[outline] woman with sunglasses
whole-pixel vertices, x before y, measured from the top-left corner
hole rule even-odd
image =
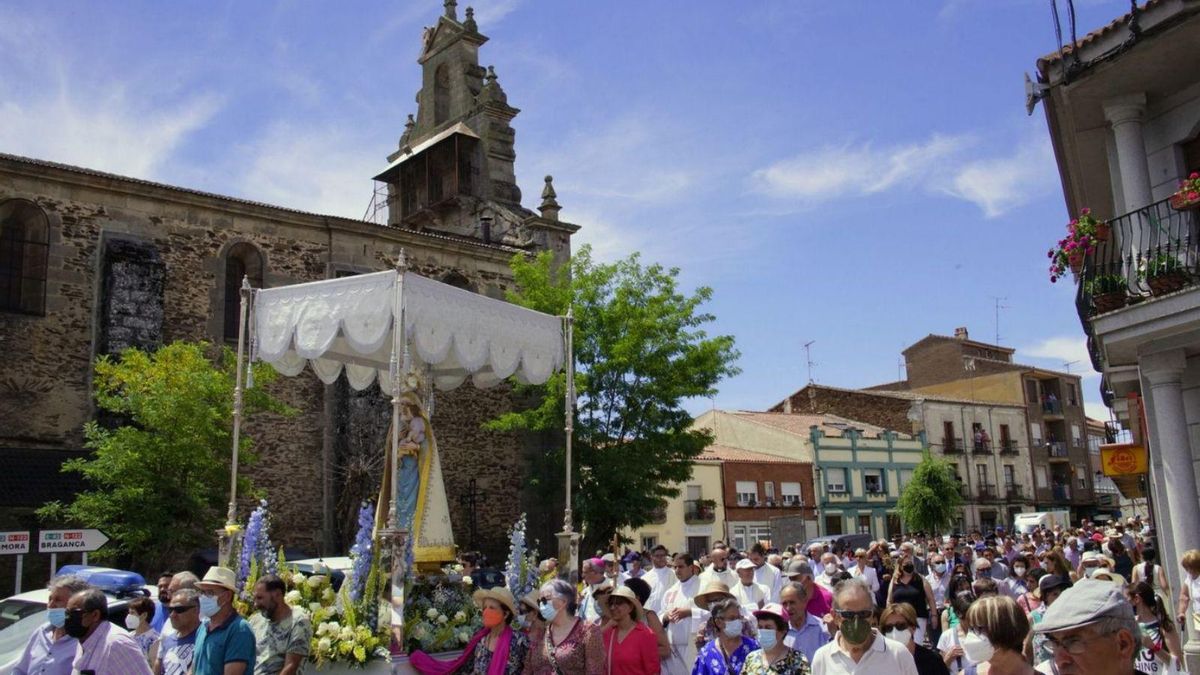
[[[602,675],[608,671],[599,627],[576,616],[578,609],[578,598],[575,588],[565,580],[557,579],[544,584],[539,590],[539,612],[547,624],[543,637],[537,644],[531,644],[524,670],[525,675]]]
[[[937,652],[923,645],[917,644],[913,638],[917,625],[916,613],[912,606],[905,602],[884,607],[879,619],[879,630],[884,636],[905,646],[913,657],[919,675],[949,675],[949,670]]]

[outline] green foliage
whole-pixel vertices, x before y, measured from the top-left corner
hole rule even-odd
[[[227,348],[219,366],[205,357],[206,343],[175,342],[151,353],[129,348],[116,359],[101,356],[95,364],[95,405],[118,416],[123,424],[111,429],[91,421],[84,428],[85,444],[94,455],[66,462],[62,470],[82,473],[92,489],[79,493],[71,503],[51,502],[39,509],[39,517],[49,524],[101,528],[113,540],[95,556],[100,561],[122,559],[136,569],[156,571],[178,563],[195,549],[213,545],[214,532],[223,521],[229,486],[234,378],[234,358]],[[292,415],[292,411],[274,399],[261,387],[274,379],[275,373],[268,365],[258,365],[254,372],[256,387],[245,391],[245,414],[261,411]],[[255,461],[250,437],[242,433],[239,465]],[[239,494],[250,494],[251,486],[247,479],[239,477]]]
[[[577,406],[575,424],[574,478],[577,483],[575,513],[587,526],[589,542],[605,542],[622,527],[638,527],[649,522],[663,497],[677,496],[679,490],[672,486],[691,477],[691,462],[712,440],[709,434],[688,429],[694,420],[682,407],[687,398],[713,396],[718,382],[739,372],[734,363],[739,356],[731,336],[709,336],[703,328],[715,318],[700,309],[711,297],[712,289],[703,286],[689,296],[678,290],[678,269],[642,264],[637,254],[611,264],[595,262],[587,245],[575,254],[569,266],[554,267],[549,252],[532,259],[518,255],[511,263],[517,290],[508,294],[511,302],[550,314],[565,315],[569,306],[574,309]],[[488,425],[500,430],[562,430],[566,375],[560,372],[544,385],[532,389],[541,404],[528,411],[508,413]],[[562,475],[564,457],[561,451],[548,456],[543,468],[548,474]],[[537,486],[547,490],[560,488],[559,481],[539,481]]]
[[[1128,283],[1125,277],[1119,274],[1102,274],[1095,277],[1084,282],[1084,289],[1086,293],[1093,296],[1126,291]]]
[[[1138,274],[1139,280],[1169,275],[1175,273],[1180,272],[1183,268],[1178,258],[1173,255],[1165,253],[1160,253],[1144,261],[1139,265]]]
[[[912,479],[905,487],[898,500],[898,510],[908,531],[923,531],[931,535],[946,532],[956,521],[961,504],[960,484],[952,464],[948,460],[934,458],[927,450],[922,461],[914,469]]]

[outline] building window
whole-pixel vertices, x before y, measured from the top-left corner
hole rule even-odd
[[[802,504],[801,484],[797,482],[781,482],[781,492],[782,504],[791,506]]]
[[[45,315],[45,304],[49,231],[48,221],[42,210],[28,200],[13,199],[0,204],[0,311],[39,315]]]
[[[843,534],[843,523],[841,515],[837,514],[838,515],[825,515],[825,534],[830,535]]]
[[[740,506],[754,506],[757,502],[757,483],[753,481],[737,481],[735,485],[735,489],[737,493],[737,504]]]
[[[751,547],[755,542],[762,542],[768,547],[772,545],[772,534],[769,526],[757,525],[759,526],[748,526],[747,530],[750,538]]]
[[[1072,443],[1073,447],[1085,447],[1079,425],[1073,424],[1071,425]]]
[[[1026,380],[1026,388],[1027,398],[1029,403],[1039,403],[1038,388],[1035,380]]]
[[[1067,396],[1068,404],[1072,406],[1078,406],[1078,399],[1076,387],[1075,383],[1066,383],[1067,391]]]
[[[697,501],[702,499],[702,489],[700,485],[688,485],[686,489],[687,491],[687,501]]]
[[[840,494],[846,492],[846,468],[830,468],[825,470],[827,492]]]
[[[986,464],[977,464],[977,474],[979,486],[983,487],[988,485],[988,473]]]
[[[1003,466],[1005,486],[1010,488],[1014,486],[1016,482],[1015,479],[1015,466],[1007,464]]]
[[[913,469],[901,469],[897,471],[898,487],[902,492],[907,485],[911,482],[913,474]]]
[[[644,535],[640,538],[641,542],[641,550],[645,551],[649,551],[658,545],[658,540],[657,536],[651,535]]]
[[[857,518],[857,534],[871,534],[871,524],[872,516],[869,514],[860,514]]]
[[[732,543],[734,547],[739,550],[745,550],[749,548],[746,539],[747,535],[745,526],[738,526],[732,529]]]
[[[1031,422],[1030,425],[1030,434],[1033,447],[1040,447],[1042,444],[1042,429],[1039,424]]]
[[[1085,468],[1076,465],[1075,470],[1078,487],[1081,491],[1087,488],[1087,480]]]
[[[1035,473],[1037,488],[1042,489],[1047,488],[1048,484],[1047,466],[1043,465],[1035,466]]]
[[[880,494],[884,492],[884,487],[882,470],[878,469],[863,469],[864,491],[868,494]]]
[[[225,256],[224,317],[223,333],[226,340],[237,341],[240,323],[241,289],[243,278],[248,279],[251,288],[263,288],[264,258],[254,245],[244,242],[239,242],[230,247]]]
[[[774,481],[764,481],[764,496],[768,505],[774,505],[775,499]]]

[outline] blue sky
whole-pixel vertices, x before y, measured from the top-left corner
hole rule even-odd
[[[850,388],[896,379],[900,349],[925,335],[968,326],[974,339],[994,340],[994,297],[1004,297],[999,339],[1027,363],[1090,372],[1070,285],[1047,283],[1045,252],[1068,220],[1041,110],[1025,116],[1022,75],[1056,45],[1046,0],[669,2],[552,0],[477,0],[477,21],[490,40],[481,51],[481,63],[494,65],[517,116],[517,175],[529,206],[535,206],[543,174],[554,174],[563,217],[585,226],[578,238],[609,260],[639,250],[647,260],[680,267],[684,285],[714,287],[715,332],[734,334],[742,353],[742,375],[723,384],[715,406],[753,409],[774,403],[807,381],[803,344],[812,340],[816,381]],[[0,150],[336,215],[361,217],[371,198],[372,182],[415,107],[421,29],[441,14],[441,2],[0,2]],[[1080,36],[1128,10],[1123,0],[1077,0]],[[1094,375],[1083,384],[1092,415],[1101,414]]]

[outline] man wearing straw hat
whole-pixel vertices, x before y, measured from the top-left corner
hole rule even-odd
[[[200,615],[210,620],[199,628],[194,649],[192,675],[248,675],[256,658],[256,643],[253,632],[247,621],[234,611],[233,602],[236,591],[236,576],[232,569],[213,565],[197,585],[200,592]]]

